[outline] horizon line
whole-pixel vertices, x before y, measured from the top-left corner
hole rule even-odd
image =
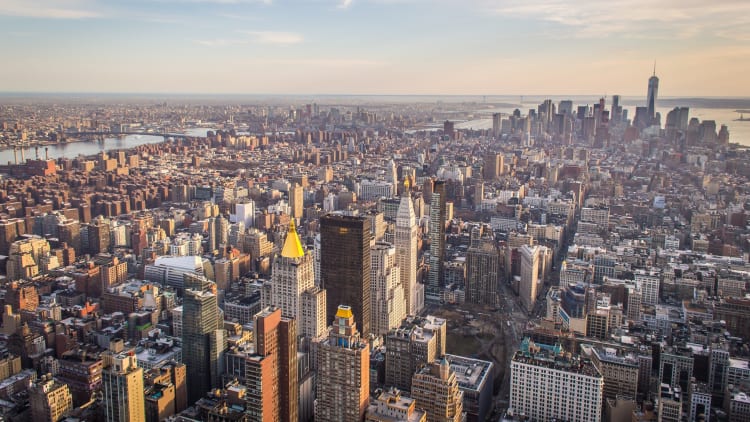
[[[230,97],[249,96],[294,97],[308,97],[312,96],[331,97],[453,97],[564,97],[593,97],[612,98],[616,96],[631,98],[646,97],[641,94],[574,94],[569,93],[561,94],[478,94],[416,93],[295,93],[238,93],[216,92],[135,92],[101,91],[0,91],[0,96],[31,96],[54,95],[131,96],[226,96]],[[744,99],[750,100],[750,95],[729,96],[719,95],[702,95],[689,94],[683,95],[660,96],[657,100],[688,99],[729,99],[733,100]]]

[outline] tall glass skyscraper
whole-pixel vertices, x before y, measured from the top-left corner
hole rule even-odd
[[[215,284],[211,283],[209,288],[201,290],[187,289],[184,294],[183,307],[183,325],[182,329],[183,349],[183,363],[187,366],[188,388],[188,401],[193,403],[209,392],[211,388],[219,384],[221,367],[220,356],[226,348],[226,337],[219,311],[217,297],[215,290]]]
[[[655,74],[655,67],[654,69],[654,74],[649,78],[648,85],[647,103],[648,115],[651,120],[650,124],[654,121],[655,117],[655,106],[657,98],[658,92],[659,78]]]
[[[371,267],[370,244],[372,236],[370,220],[364,217],[329,214],[320,218],[321,244],[321,275],[322,287],[327,290],[327,302],[326,321],[332,321],[340,304],[350,306],[355,316],[357,325],[364,336],[371,332]]]

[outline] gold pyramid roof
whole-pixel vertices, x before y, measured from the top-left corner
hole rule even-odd
[[[281,252],[281,256],[287,258],[299,258],[303,257],[305,252],[298,235],[295,226],[294,219],[291,219],[289,226],[288,232],[283,248]]]

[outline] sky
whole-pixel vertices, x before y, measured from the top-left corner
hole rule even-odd
[[[655,62],[662,96],[750,97],[750,0],[217,0],[0,0],[0,92],[54,92],[271,94],[596,95],[644,96]]]

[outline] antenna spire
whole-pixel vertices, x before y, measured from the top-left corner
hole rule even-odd
[[[655,76],[656,62],[657,61],[654,61],[653,72],[653,76]]]

